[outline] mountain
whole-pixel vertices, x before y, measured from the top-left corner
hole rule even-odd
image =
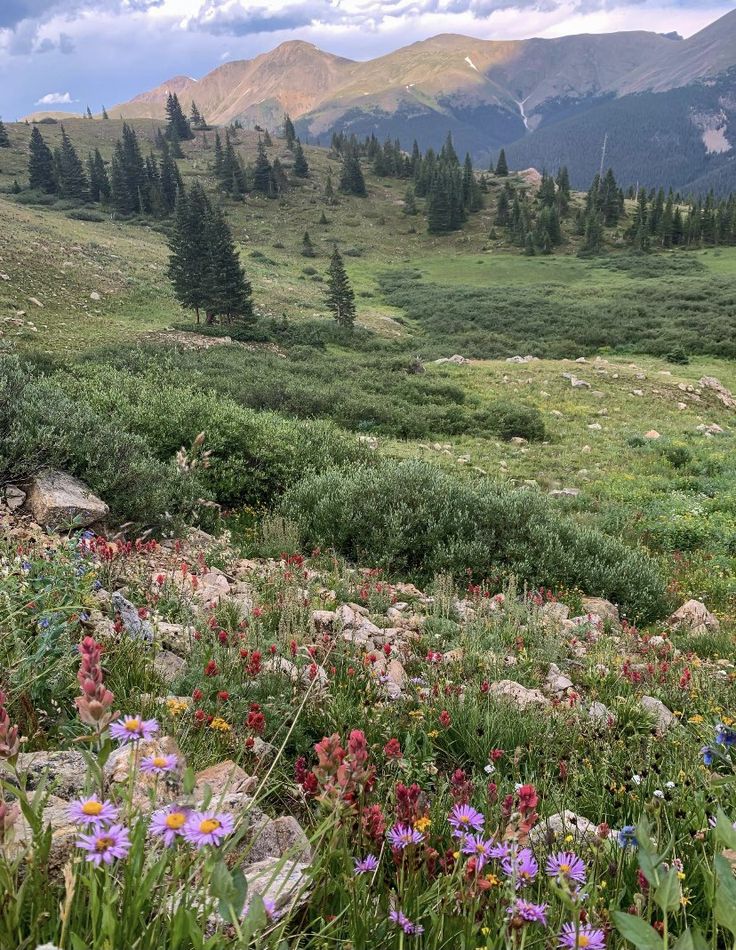
[[[446,33],[362,63],[329,54],[306,42],[288,42],[254,59],[223,64],[199,80],[179,76],[108,112],[121,117],[162,117],[168,91],[177,91],[186,109],[193,98],[210,123],[223,124],[238,120],[247,126],[277,127],[286,111],[293,117],[300,136],[326,145],[335,131],[400,139],[407,148],[415,137],[422,148],[439,147],[450,131],[459,152],[470,151],[477,162],[491,161],[503,145],[516,166],[554,167],[567,163],[575,185],[587,185],[599,164],[604,136],[608,135],[608,158],[623,181],[701,188],[713,178],[719,189],[730,188],[736,138],[736,10],[688,39],[642,31],[511,41],[482,40]]]

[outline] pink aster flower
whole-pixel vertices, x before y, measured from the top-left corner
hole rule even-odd
[[[537,904],[518,898],[507,908],[507,914],[511,917],[516,917],[525,922],[538,923],[546,927],[547,921],[546,913],[548,908],[548,904]]]
[[[387,836],[389,842],[394,849],[401,850],[409,846],[421,843],[424,839],[423,834],[409,825],[398,823],[388,831]]]
[[[462,853],[472,856],[476,858],[476,870],[480,871],[492,856],[495,847],[495,843],[493,839],[484,839],[482,835],[466,835],[464,841],[462,848]]]
[[[132,742],[149,739],[159,731],[159,725],[155,719],[145,720],[138,716],[125,716],[110,725],[110,736],[122,744]]]
[[[457,804],[453,808],[448,818],[449,823],[453,828],[453,837],[462,837],[466,834],[473,832],[481,832],[485,821],[484,815],[471,806],[466,804]]]
[[[603,930],[597,929],[588,924],[582,924],[576,929],[575,923],[567,923],[562,926],[559,938],[559,947],[571,950],[604,950],[605,946],[605,935]]]
[[[586,878],[586,867],[584,861],[578,856],[571,852],[561,852],[557,854],[549,856],[546,863],[546,873],[551,877],[557,878],[564,881],[571,882],[581,885],[585,884]]]
[[[400,910],[393,910],[389,912],[389,920],[394,923],[404,931],[404,933],[418,935],[424,932],[423,926],[414,923]]]
[[[362,859],[354,858],[354,875],[357,876],[367,873],[371,873],[377,869],[379,863],[377,858],[373,855],[368,855]]]
[[[234,828],[234,820],[229,814],[210,811],[203,812],[191,812],[184,827],[183,836],[189,843],[199,848],[209,845],[219,846],[223,838],[231,834]]]
[[[538,864],[531,850],[526,847],[518,851],[512,850],[507,857],[502,860],[501,865],[502,869],[507,876],[515,878],[517,888],[521,887],[534,881],[538,872]]]
[[[116,823],[107,828],[100,828],[90,834],[82,834],[76,842],[77,847],[88,852],[84,859],[98,867],[102,864],[111,864],[114,860],[126,857],[131,846],[127,829]]]
[[[87,797],[83,797],[71,803],[68,814],[71,821],[82,826],[91,826],[96,828],[113,823],[118,818],[118,809],[112,803],[105,801],[100,801],[97,794]]]
[[[173,754],[169,755],[151,755],[142,759],[140,765],[140,770],[145,773],[157,775],[165,774],[173,771],[177,768],[178,762],[178,757]]]
[[[172,805],[155,811],[152,815],[149,832],[152,836],[162,838],[164,844],[169,848],[177,838],[183,836],[185,826],[191,812],[189,808]]]

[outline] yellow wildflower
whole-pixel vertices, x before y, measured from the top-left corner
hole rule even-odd
[[[415,820],[414,825],[415,828],[422,833],[427,831],[431,825],[431,819],[426,816],[419,818]]]
[[[229,732],[232,728],[230,724],[223,719],[219,717],[215,717],[210,724],[210,728],[216,731],[225,732]]]
[[[176,717],[185,712],[188,707],[189,703],[186,701],[174,698],[172,698],[167,700],[166,704],[169,714]]]
[[[439,730],[433,729],[435,730],[432,730],[427,733],[428,737],[432,739],[436,738],[439,734]]]

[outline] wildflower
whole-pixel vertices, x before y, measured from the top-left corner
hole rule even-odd
[[[110,736],[118,740],[121,744],[143,740],[148,740],[158,731],[159,727],[156,719],[144,720],[139,716],[126,716],[110,725]]]
[[[450,726],[452,721],[450,715],[447,710],[442,710],[439,717],[439,721],[442,726],[446,728]]]
[[[90,826],[96,829],[104,825],[113,823],[118,818],[118,809],[109,802],[99,800],[96,794],[88,798],[81,798],[71,803],[69,810],[69,819],[76,824]]]
[[[535,878],[538,872],[538,864],[531,850],[526,847],[518,851],[511,851],[502,861],[501,866],[504,872],[507,876],[515,878],[517,888],[532,882]]]
[[[605,935],[603,930],[597,929],[588,924],[581,924],[577,929],[575,924],[571,922],[563,925],[560,933],[559,946],[568,950],[605,950]]]
[[[448,818],[449,823],[453,828],[453,837],[462,837],[467,833],[481,831],[485,822],[485,818],[481,813],[471,806],[464,804],[454,806]]]
[[[76,843],[77,847],[88,852],[86,860],[98,867],[102,864],[111,864],[114,860],[126,857],[131,846],[127,830],[122,825],[116,824],[104,829],[99,829],[92,833],[81,835]]]
[[[548,908],[548,904],[537,904],[518,898],[507,908],[507,913],[512,919],[518,919],[522,925],[526,922],[533,923],[538,923],[546,927],[547,921],[546,912]]]
[[[178,762],[177,755],[171,754],[169,755],[154,755],[143,758],[140,764],[140,770],[145,773],[160,775],[172,772],[177,768]]]
[[[716,728],[715,733],[715,740],[717,744],[730,748],[736,746],[736,729],[730,728],[721,722]]]
[[[178,717],[187,710],[189,702],[172,697],[166,701],[167,710],[171,716]]]
[[[183,835],[183,830],[190,814],[190,810],[173,805],[156,811],[152,815],[149,831],[152,836],[162,838],[164,843],[168,847],[172,845],[176,838]]]
[[[387,833],[387,837],[392,847],[397,850],[402,850],[410,846],[419,844],[424,840],[424,836],[420,831],[405,824],[397,824]]]
[[[80,668],[77,677],[83,694],[75,699],[81,721],[85,724],[93,727],[100,733],[117,713],[111,712],[115,695],[104,686],[104,676],[101,662],[102,646],[91,637],[85,637],[79,645],[78,649],[81,656]]]
[[[395,738],[391,738],[385,745],[383,750],[384,754],[387,759],[400,759],[402,756],[402,752],[399,740]]]
[[[227,721],[220,717],[215,717],[210,721],[209,726],[212,730],[221,732],[223,733],[231,731],[231,725]]]
[[[380,804],[373,804],[363,809],[362,818],[362,824],[364,832],[370,840],[379,845],[387,828]]]
[[[573,882],[582,885],[586,882],[586,867],[584,861],[578,856],[571,852],[561,852],[557,854],[549,857],[546,863],[546,873],[550,876],[566,882]]]
[[[5,707],[6,698],[4,693],[0,689],[0,758],[14,759],[18,753],[20,745],[19,730],[17,726],[11,725],[9,716]]]
[[[370,873],[376,870],[378,866],[378,859],[373,855],[368,855],[362,859],[354,858],[354,875],[358,876],[366,873]]]
[[[492,853],[495,843],[493,839],[485,839],[480,835],[466,835],[462,849],[463,853],[474,857],[476,861],[475,866],[477,871],[481,871],[488,859],[492,857]]]
[[[184,826],[183,835],[188,842],[199,848],[209,845],[219,845],[223,838],[231,834],[234,828],[234,822],[233,817],[225,813],[217,813],[213,811],[191,812]]]
[[[0,799],[0,847],[12,829],[18,818],[20,813],[17,806],[8,806]]]
[[[426,815],[416,819],[414,822],[414,827],[418,830],[423,833],[427,831],[431,826],[431,819]]]
[[[420,925],[415,924],[399,910],[393,910],[389,912],[389,920],[398,926],[407,934],[411,934],[418,935],[424,933],[424,928]]]
[[[628,846],[634,848],[638,847],[638,841],[636,837],[636,831],[635,827],[631,825],[626,825],[618,832],[618,843],[620,847],[624,848]]]

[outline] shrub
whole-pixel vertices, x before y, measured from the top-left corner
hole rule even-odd
[[[545,426],[541,412],[534,407],[503,401],[499,401],[494,403],[476,417],[481,426],[507,441],[515,437],[525,438],[529,441],[543,441],[545,437]]]
[[[94,210],[82,208],[80,208],[69,211],[66,216],[71,219],[87,222],[98,223],[105,221],[105,216],[99,212]]]
[[[334,469],[307,477],[287,493],[278,510],[298,525],[303,543],[330,547],[352,560],[425,579],[445,570],[459,576],[470,570],[477,579],[514,574],[524,583],[534,586],[580,588],[588,593],[612,598],[637,619],[650,619],[665,610],[665,583],[655,563],[644,553],[598,531],[582,526],[555,511],[544,496],[531,491],[506,488],[488,479],[472,481],[421,462],[412,461],[346,470]]]

